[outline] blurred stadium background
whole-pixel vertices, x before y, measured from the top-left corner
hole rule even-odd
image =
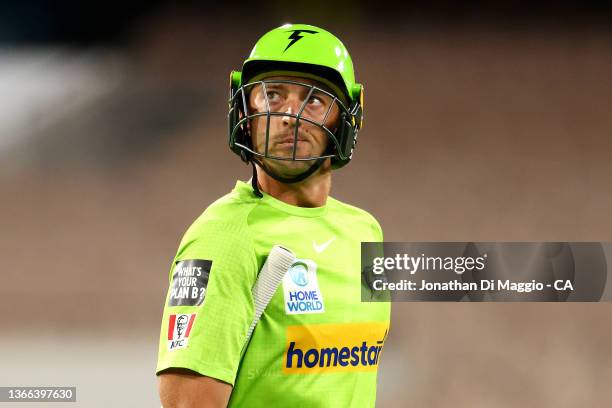
[[[228,74],[246,57],[259,34],[288,21],[318,24],[341,37],[354,58],[358,80],[366,85],[365,122],[353,163],[335,175],[332,195],[366,209],[379,217],[388,241],[509,240],[612,241],[612,32],[606,3],[560,2],[535,5],[525,2],[416,2],[399,7],[390,2],[279,2],[221,5],[216,2],[135,1],[130,4],[6,1],[0,7],[0,249],[4,263],[0,288],[0,385],[77,385],[79,407],[159,406],[154,373],[159,323],[170,264],[182,233],[210,202],[229,191],[237,178],[248,180],[249,170],[227,148],[226,119]],[[392,330],[383,358],[379,384],[379,407],[602,407],[612,405],[612,307],[608,304],[394,303]]]

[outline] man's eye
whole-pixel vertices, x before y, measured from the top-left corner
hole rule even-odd
[[[268,99],[270,100],[274,100],[280,97],[279,93],[275,91],[267,91],[266,94]]]
[[[323,104],[323,100],[320,98],[316,96],[311,96],[309,100],[309,104],[319,105]]]

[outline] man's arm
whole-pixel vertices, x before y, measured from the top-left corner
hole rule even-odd
[[[164,408],[219,407],[227,406],[241,359],[241,352],[246,340],[246,335],[254,315],[252,287],[257,278],[258,264],[250,234],[241,224],[215,219],[209,220],[195,222],[182,239],[170,272],[168,293],[163,312],[160,335],[158,361],[156,371],[159,377],[159,394]]]
[[[226,408],[232,389],[231,385],[213,378],[200,375],[190,370],[184,369],[168,369],[159,375],[158,385],[159,393],[163,408]]]

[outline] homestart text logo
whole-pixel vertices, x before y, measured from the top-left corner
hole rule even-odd
[[[288,374],[300,374],[363,371],[373,371],[377,369],[380,357],[389,326],[387,322],[371,322],[369,323],[332,324],[293,326],[287,327],[287,341],[283,364],[283,373]]]
[[[321,313],[325,312],[323,297],[319,287],[316,271],[318,267],[314,261],[307,259],[296,259],[289,270],[283,278],[283,283],[285,310],[286,314],[298,314]]]

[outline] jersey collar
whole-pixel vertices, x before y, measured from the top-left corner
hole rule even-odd
[[[295,216],[304,217],[317,217],[324,216],[328,210],[328,206],[326,205],[319,207],[302,207],[291,205],[275,198],[263,191],[261,191],[262,195],[261,202],[265,203],[281,211]],[[242,181],[238,180],[234,189],[243,194],[252,194],[252,189],[251,185]]]

